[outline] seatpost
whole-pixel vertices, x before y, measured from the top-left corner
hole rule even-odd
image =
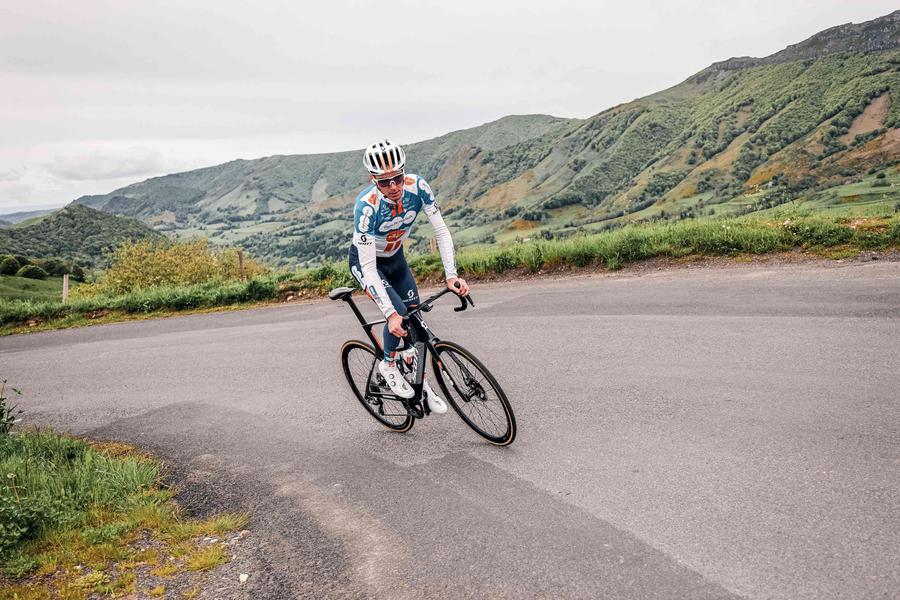
[[[353,300],[351,295],[349,294],[345,296],[344,295],[343,300],[348,303],[352,311],[355,315],[361,324],[365,325],[366,323],[365,319]]]

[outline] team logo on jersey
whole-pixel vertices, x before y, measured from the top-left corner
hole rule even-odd
[[[410,186],[415,184],[415,179],[411,177],[405,177],[404,183],[406,186]]]
[[[402,217],[398,216],[381,224],[378,229],[382,232],[385,232],[397,229],[406,225],[410,225],[416,219],[417,211],[409,210]]]
[[[361,215],[357,227],[359,231],[364,232],[369,230],[371,218],[374,213],[373,207],[367,205],[362,207]]]
[[[433,200],[434,195],[432,190],[428,184],[425,180],[420,178],[419,181],[419,187],[422,191],[426,192],[428,198]]]

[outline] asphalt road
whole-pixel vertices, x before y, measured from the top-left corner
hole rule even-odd
[[[90,435],[136,442],[170,461],[182,499],[193,511],[250,510],[254,535],[242,554],[204,595],[208,597],[501,598],[899,598],[900,582],[900,262],[825,265],[742,266],[478,285],[472,291],[478,309],[457,315],[449,302],[430,313],[428,323],[442,337],[462,343],[491,367],[513,403],[520,431],[513,447],[497,449],[477,439],[453,413],[427,418],[406,435],[385,431],[352,399],[339,366],[338,350],[343,340],[363,337],[344,303],[323,302],[0,338],[0,374],[20,389],[31,420]],[[236,572],[252,574],[246,585],[238,586]]]

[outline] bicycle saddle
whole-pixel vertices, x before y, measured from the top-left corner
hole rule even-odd
[[[328,297],[333,300],[341,299],[352,294],[354,288],[346,287],[339,287],[334,289],[329,292]]]

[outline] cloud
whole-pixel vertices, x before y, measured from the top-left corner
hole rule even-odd
[[[65,156],[57,156],[46,167],[50,174],[60,179],[72,181],[84,181],[105,180],[152,174],[163,171],[165,167],[163,155],[158,151],[144,147],[132,147],[121,150],[100,150],[89,153]]]
[[[20,169],[9,169],[5,170],[0,170],[0,182],[13,182],[17,181],[22,178],[24,172]]]

